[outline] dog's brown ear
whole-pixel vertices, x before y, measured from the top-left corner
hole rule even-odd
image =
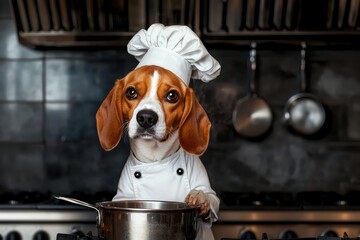
[[[114,86],[103,101],[96,114],[97,131],[101,146],[104,150],[109,151],[116,147],[120,141],[122,136],[123,130],[123,120],[121,103],[120,98],[120,94],[124,85],[123,80],[117,80]]]
[[[179,130],[179,141],[182,148],[186,151],[192,154],[201,155],[204,153],[207,148],[209,141],[211,124],[205,111],[200,104],[197,99],[192,89],[188,88],[186,91],[186,99],[184,111],[181,120]]]

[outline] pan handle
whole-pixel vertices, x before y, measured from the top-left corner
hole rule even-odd
[[[250,81],[249,86],[250,93],[251,95],[255,95],[256,93],[255,81],[256,77],[256,67],[257,69],[256,57],[257,53],[256,52],[256,43],[254,42],[251,43],[251,48],[249,56],[250,67],[249,80]]]
[[[247,2],[246,19],[246,27],[251,30],[255,28],[255,14],[256,4],[256,0],[248,0]]]
[[[360,1],[358,0],[352,0],[351,3],[350,8],[350,12],[348,18],[348,25],[353,28],[354,27],[356,26],[356,23],[358,16]]]
[[[98,217],[97,222],[98,226],[100,226],[101,218],[101,213],[99,209],[96,206],[80,200],[72,198],[59,196],[54,196],[53,194],[53,197],[59,200],[67,201],[68,202],[78,205],[84,206],[90,208],[91,208],[97,211]]]
[[[300,69],[300,85],[302,93],[307,91],[306,76],[306,44],[307,43],[303,42],[301,44],[301,52]]]
[[[222,30],[228,31],[227,23],[228,7],[228,0],[222,0],[222,21],[221,19],[222,25]]]
[[[339,0],[339,4],[338,17],[337,26],[339,29],[343,28],[343,24],[345,15],[347,0]]]
[[[278,30],[280,30],[282,26],[282,21],[283,15],[282,15],[284,3],[283,4],[283,0],[276,0],[274,4],[274,11],[273,16],[274,22],[273,22],[275,26]]]
[[[327,18],[326,25],[327,29],[331,29],[333,25],[333,20],[335,5],[335,0],[329,0],[328,3],[327,14]]]

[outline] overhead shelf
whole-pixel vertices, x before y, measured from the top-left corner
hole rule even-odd
[[[63,47],[86,46],[99,46],[103,47],[122,46],[126,45],[132,36],[141,29],[149,27],[153,23],[160,22],[166,25],[177,24],[183,24],[195,29],[195,12],[196,0],[128,0],[10,0],[13,13],[17,28],[19,41],[24,44],[33,47]]]
[[[107,1],[103,0],[10,0],[18,32],[19,42],[32,47],[63,47],[96,46],[106,47],[125,46],[130,39],[138,30],[149,27],[152,23],[160,22],[166,25],[179,24],[188,25],[201,37],[205,44],[217,43],[222,44],[247,44],[252,41],[298,42],[305,41],[326,45],[350,43],[356,43],[360,41],[360,0],[217,0],[111,0]]]
[[[201,21],[202,36],[205,42],[210,43],[224,43],[243,44],[252,41],[275,41],[279,42],[284,41],[309,41],[320,44],[329,44],[351,42],[356,42],[360,40],[360,0],[318,0],[314,1],[308,0],[208,0],[202,2],[202,9],[203,9]]]

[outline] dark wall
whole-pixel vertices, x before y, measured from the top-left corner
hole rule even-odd
[[[272,51],[258,50],[259,68],[258,91],[259,95],[268,101],[274,114],[274,122],[270,132],[262,141],[249,141],[238,136],[233,129],[232,122],[232,113],[236,101],[247,95],[248,87],[246,70],[248,53],[243,51],[217,49],[212,51],[221,63],[223,68],[221,77],[215,81],[206,85],[197,84],[196,89],[206,94],[200,94],[202,100],[212,119],[213,124],[212,133],[212,141],[204,159],[214,185],[215,189],[246,191],[256,190],[271,191],[307,191],[318,190],[343,192],[353,190],[360,190],[360,72],[359,66],[360,50],[318,50],[310,48],[308,52],[308,79],[310,92],[321,99],[328,110],[329,127],[316,139],[309,139],[292,133],[283,125],[284,106],[290,97],[299,91],[299,65],[300,55],[299,51]]]
[[[287,99],[299,90],[297,81],[299,58],[299,52],[292,50],[259,50],[259,94],[269,102],[274,114],[274,122],[271,132],[262,141],[249,141],[237,135],[233,128],[231,118],[236,101],[247,94],[247,50],[214,47],[208,49],[222,65],[222,75],[216,80],[207,84],[194,82],[193,87],[213,123],[210,147],[202,158],[214,188],[218,192],[223,190],[244,191],[254,190],[275,191],[329,190],[334,191],[360,190],[360,50],[322,50],[312,49],[309,53],[309,79],[311,92],[319,96],[330,110],[332,126],[321,139],[310,140],[290,133],[282,124],[282,112]],[[115,191],[120,173],[129,151],[128,139],[124,139],[114,151],[106,152],[100,148],[96,134],[95,113],[117,78],[121,78],[136,66],[136,61],[123,49],[85,51],[81,50],[58,50],[36,51],[18,44],[7,0],[0,0],[0,191],[17,190],[33,190],[66,193],[78,190],[91,192],[102,191]]]

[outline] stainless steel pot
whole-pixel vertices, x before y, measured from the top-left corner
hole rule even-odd
[[[197,222],[198,216],[196,207],[189,207],[186,203],[165,201],[143,201],[137,200],[100,202],[95,205],[90,204],[76,199],[64,197],[55,197],[55,198],[94,209],[98,212],[98,235],[105,240],[133,240],[137,239],[146,240],[156,240],[160,239],[177,240],[195,240],[197,232]]]

